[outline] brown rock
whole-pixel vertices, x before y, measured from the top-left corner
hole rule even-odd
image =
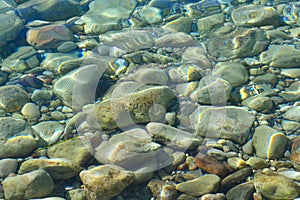
[[[249,176],[251,175],[252,171],[253,170],[249,167],[246,167],[227,176],[221,181],[221,187],[233,187],[231,186],[236,185],[240,182],[244,180]]]
[[[154,197],[158,199],[159,200],[170,200],[177,199],[177,192],[175,186],[172,185],[166,182],[159,180],[151,180],[147,185],[147,186],[151,191]]]
[[[64,25],[60,24],[58,25],[50,25],[39,27],[29,29],[27,33],[27,42],[33,46],[38,49],[54,49],[64,42],[68,41],[72,41],[74,38],[73,33]]]
[[[222,177],[224,177],[232,171],[232,169],[229,165],[220,163],[219,161],[211,157],[203,155],[204,154],[198,154],[195,158],[196,165],[201,169],[209,173],[218,175]]]

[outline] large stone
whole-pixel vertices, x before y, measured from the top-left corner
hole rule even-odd
[[[54,187],[54,183],[53,181],[47,172],[43,170],[37,170],[24,174],[6,178],[3,182],[2,181],[5,197],[5,199],[10,200],[19,200],[37,198],[45,197],[51,193],[53,191]]]
[[[180,183],[176,186],[176,189],[184,193],[195,196],[200,196],[206,194],[212,193],[217,191],[219,187],[219,184],[221,180],[219,176],[212,174],[207,174],[198,178],[188,181]]]
[[[231,188],[226,194],[226,199],[229,200],[247,200],[252,198],[253,193],[255,189],[253,183],[254,182],[245,182],[247,183],[242,183],[236,186]]]
[[[149,86],[148,88],[139,90],[135,92],[133,87],[133,92],[129,93],[121,94],[114,91],[109,99],[108,99],[96,104],[94,110],[97,116],[98,123],[102,129],[113,129],[119,127],[125,127],[134,125],[140,123],[144,123],[152,121],[152,120],[157,121],[163,120],[167,109],[171,102],[175,97],[175,95],[169,87],[165,86]]]
[[[134,177],[133,173],[126,171],[121,168],[117,168],[116,166],[112,166],[102,165],[103,166],[98,166],[88,170],[85,170],[80,173],[80,177],[83,183],[85,192],[87,199],[91,199],[108,200],[122,192],[126,187],[132,183]]]
[[[239,7],[233,11],[231,15],[235,25],[240,26],[255,26],[274,25],[279,25],[282,21],[278,15],[276,9],[272,7],[263,6],[259,5],[247,5]]]
[[[215,28],[219,26],[223,25],[225,17],[224,18],[224,13],[221,13],[217,14],[201,18],[197,20],[197,25],[198,31],[202,33],[205,32],[209,32],[211,31]]]
[[[255,118],[251,113],[246,110],[242,108],[231,106],[225,106],[223,107],[210,107],[203,110],[203,108],[198,109],[192,114],[191,119],[191,123],[196,131],[196,134],[204,137],[213,138],[220,138],[229,139],[241,144],[245,143],[248,137],[253,123]]]
[[[229,95],[231,91],[232,87],[230,83],[227,81],[217,76],[204,76],[200,81],[198,87],[191,95],[191,97],[193,100],[203,104],[219,104],[224,103],[229,99]]]
[[[27,32],[27,39],[26,37],[27,42],[33,46],[38,49],[55,49],[64,42],[68,41],[72,41],[74,38],[73,33],[68,28],[68,27],[62,24],[58,24],[56,25],[46,25],[46,26],[30,28]]]
[[[246,68],[241,64],[240,63],[228,62],[221,62],[223,63],[218,63],[215,67],[212,72],[212,74],[216,76],[220,76],[223,79],[229,82],[233,88],[234,87],[239,86],[245,84],[248,80],[248,72]]]
[[[193,134],[176,128],[171,126],[160,123],[152,122],[151,122],[147,124],[146,128],[155,141],[162,143],[166,145],[175,148],[184,149],[194,148],[202,144],[203,140],[201,137],[197,137]]]
[[[283,118],[286,119],[295,121],[300,122],[300,106],[296,106],[294,107],[293,107],[288,110],[283,114]]]
[[[290,86],[280,93],[280,96],[283,97],[284,100],[288,102],[294,102],[299,100],[300,98],[300,81],[295,81],[297,82],[293,82]]]
[[[5,13],[0,13],[0,47],[3,47],[6,43],[15,39],[16,39],[20,32],[24,27],[24,22],[19,17],[14,14],[14,12],[7,12]]]
[[[141,129],[132,129],[114,136],[108,141],[103,141],[99,146],[95,148],[95,158],[102,163],[107,164],[113,164],[121,166],[128,170],[134,171],[141,168],[146,167],[156,167],[157,158],[161,155],[165,155],[166,157],[165,161],[167,161],[168,156],[165,154],[163,154],[163,151],[158,143],[153,142],[151,137],[145,130]],[[151,170],[156,170],[155,168]]]
[[[16,173],[16,168],[17,170],[18,163],[17,159],[14,159],[8,158],[6,159],[1,159],[0,162],[0,178],[4,178],[8,176],[11,173]]]
[[[27,20],[32,20],[36,19],[49,21],[53,21],[64,20],[76,15],[80,13],[80,8],[81,4],[77,1],[69,0],[62,0],[64,1],[58,0],[31,0],[26,2],[19,5],[16,10],[19,15],[23,18]]]
[[[129,17],[129,14],[135,9],[137,2],[134,0],[120,0],[112,1],[100,0],[90,2],[89,6],[90,8],[88,12],[83,15],[79,21],[77,21],[78,24],[82,24],[84,28],[84,32],[87,34],[98,34],[103,33],[110,30],[116,30],[121,29],[120,21],[125,20]]]
[[[74,162],[78,165],[83,166],[91,157],[91,155],[87,148],[81,139],[77,137],[72,139],[56,144],[52,146],[47,149],[47,155],[51,158],[65,158],[70,160]]]
[[[287,137],[281,132],[277,130],[265,125],[260,125],[262,126],[256,127],[253,137],[253,145],[256,151],[256,155],[261,158],[265,158],[272,159],[281,158],[283,155],[287,141]]]
[[[56,143],[60,138],[64,130],[64,126],[58,122],[56,121],[43,121],[39,123],[32,126],[32,127],[43,141],[46,145],[50,145]]]
[[[263,96],[253,96],[246,99],[242,102],[242,105],[249,107],[252,111],[253,110],[259,111],[266,112],[273,108],[273,102],[271,98]]]
[[[278,200],[287,199],[291,200],[296,198],[299,196],[300,192],[300,186],[295,182],[291,179],[279,174],[272,172],[268,172],[264,174],[259,172],[254,175],[254,183],[255,189],[259,192],[266,198],[272,200]]]
[[[21,119],[17,119],[10,117],[2,117],[4,118],[0,118],[0,158],[17,157],[21,157],[26,156],[32,152],[32,151],[38,147],[39,140],[32,129],[28,124],[27,122]]]
[[[68,179],[74,176],[81,170],[80,166],[73,162],[67,159],[60,158],[52,159],[45,159],[39,158],[41,159],[30,159],[22,163],[18,172],[20,174],[28,173],[29,172],[36,170],[43,170],[47,171],[52,178],[56,180],[61,180]]]
[[[231,58],[244,57],[252,56],[256,55],[261,52],[265,49],[268,43],[266,39],[265,35],[263,31],[257,28],[249,28],[239,27],[232,31],[232,30],[227,27],[223,27],[218,29],[211,35],[207,45],[209,51],[215,60],[226,60]]]
[[[29,100],[29,94],[24,90],[17,86],[3,86],[1,87],[0,88],[0,107],[7,111],[7,112],[11,112],[20,111],[24,104],[28,102]]]
[[[267,51],[262,52],[260,55],[260,60],[262,64],[267,64],[274,67],[282,68],[286,68],[299,67],[300,63],[299,55],[300,51],[299,49],[296,49],[294,45],[270,45]]]

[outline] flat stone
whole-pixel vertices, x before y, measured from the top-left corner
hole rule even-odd
[[[50,101],[53,95],[53,92],[50,90],[41,90],[35,89],[37,90],[34,90],[31,96],[31,100],[39,105],[45,103],[45,104]]]
[[[219,104],[224,103],[229,99],[229,95],[231,91],[232,87],[230,83],[227,81],[223,79],[216,76],[204,76],[200,81],[197,89],[191,94],[191,98],[195,101],[196,101],[202,104]]]
[[[287,88],[279,94],[285,101],[290,102],[294,102],[299,100],[300,98],[300,81],[295,81],[297,82],[294,82]]]
[[[162,28],[163,28],[178,32],[182,32],[189,33],[191,29],[192,21],[190,18],[186,17],[180,17],[176,19],[169,22],[162,26]]]
[[[39,123],[32,126],[32,127],[43,141],[48,145],[50,145],[55,143],[58,141],[64,130],[64,126],[59,123],[60,122],[54,121],[43,121]]]
[[[271,66],[281,68],[289,68],[298,67],[300,64],[299,54],[300,50],[296,49],[294,45],[282,45],[284,46],[278,45],[270,45],[267,51],[262,52],[260,55],[260,60],[262,64],[268,64]]]
[[[286,77],[292,78],[296,78],[300,79],[300,69],[296,68],[284,68],[286,69],[281,69],[281,75],[285,76]]]
[[[86,147],[83,142],[84,142],[81,138],[75,137],[75,138],[56,144],[52,146],[47,149],[47,154],[49,158],[65,158],[70,160],[76,163],[77,165],[82,166],[91,158],[91,154]]]
[[[235,25],[240,26],[255,26],[274,25],[278,25],[282,22],[280,18],[277,13],[276,9],[272,7],[257,5],[247,5],[239,7],[233,11],[231,15]]]
[[[250,167],[246,167],[231,174],[222,179],[220,186],[223,188],[231,188],[237,184],[243,181],[252,174],[252,169]]]
[[[219,176],[212,174],[207,174],[198,178],[188,181],[180,183],[176,186],[176,189],[181,192],[191,195],[196,196],[200,196],[206,194],[212,193],[217,191],[221,180]]]
[[[53,191],[54,187],[54,183],[50,176],[46,171],[42,170],[37,170],[21,175],[14,176],[12,177],[8,177],[2,182],[4,191],[5,199],[11,200],[22,199],[28,199],[45,197],[51,193]]]
[[[253,80],[252,79],[253,83],[259,84],[261,83],[270,84],[273,88],[277,83],[277,76],[275,74],[271,73],[267,73],[262,75],[256,76]]]
[[[19,5],[16,10],[19,15],[23,18],[27,20],[39,19],[41,20],[52,21],[65,20],[76,15],[80,13],[80,3],[76,1],[68,0],[63,1],[57,0],[30,0]],[[68,8],[67,10],[64,8]]]
[[[197,147],[197,146],[202,144],[203,141],[201,137],[197,137],[192,133],[181,130],[171,126],[160,123],[152,122],[151,122],[147,124],[146,128],[149,133],[156,142],[162,143],[173,148],[186,149],[191,149]]]
[[[229,82],[233,88],[234,87],[239,86],[245,84],[248,80],[248,72],[246,68],[241,64],[240,63],[228,62],[220,62],[222,63],[218,63],[213,70],[212,73],[215,76],[219,76],[223,79]]]
[[[17,168],[18,164],[18,163],[17,159],[14,159],[8,158],[6,159],[1,159],[0,162],[0,177],[3,178],[7,177],[10,173],[16,173]]]
[[[286,145],[287,141],[287,137],[281,132],[277,130],[265,125],[261,125],[261,126],[256,127],[253,137],[253,145],[256,151],[256,155],[261,158],[265,158],[272,159],[280,158],[282,157],[285,150]]]
[[[290,170],[286,170],[288,171],[284,171],[278,172],[278,173],[287,177],[291,179],[296,181],[300,181],[300,172],[298,171]]]
[[[137,16],[142,20],[150,24],[157,24],[161,22],[162,20],[162,16],[161,9],[157,8],[158,7],[154,7],[148,6],[150,7],[144,7],[139,11]]]
[[[24,104],[28,102],[29,100],[29,94],[24,90],[17,86],[1,86],[0,89],[1,96],[0,97],[0,107],[7,111],[7,112],[11,112],[20,111]]]
[[[198,167],[199,168],[209,173],[214,174],[215,174],[221,177],[225,177],[229,172],[229,171],[233,169],[227,165],[225,165],[221,163],[217,160],[208,156],[204,156],[204,155],[199,154],[195,157],[195,161]]]
[[[251,128],[254,121],[254,117],[251,113],[246,110],[242,108],[231,106],[225,106],[223,107],[210,107],[203,110],[197,109],[190,117],[191,123],[196,131],[196,134],[204,137],[213,138],[218,138],[229,139],[234,141],[240,144],[244,144],[246,142],[250,132],[250,128]]]
[[[155,121],[159,121],[165,118],[165,112],[171,101],[175,98],[175,94],[173,92],[169,87],[165,86],[151,86],[151,87],[138,91],[132,93],[126,93],[121,95],[114,90],[110,99],[108,99],[96,104],[94,109],[96,113],[98,122],[102,129],[113,129],[119,127],[125,127],[136,124],[149,122],[153,119]],[[113,95],[117,95],[116,97]]]
[[[253,193],[255,189],[253,183],[254,182],[245,182],[247,183],[242,183],[231,188],[226,194],[226,199],[229,200],[247,200],[252,198]]]
[[[185,50],[182,56],[182,60],[186,63],[190,64],[194,64],[202,69],[210,69],[213,67],[212,60],[205,49],[201,46],[193,46],[189,45]]]
[[[229,30],[224,27],[219,28],[215,32],[210,35],[207,46],[208,50],[211,54],[215,60],[226,60],[232,58],[253,56],[265,50],[267,43],[265,35],[263,31],[259,29],[255,28],[250,28],[238,27],[233,30]]]
[[[218,13],[220,14],[215,14],[210,16],[204,17],[197,20],[197,26],[199,33],[208,32],[219,26],[223,25],[225,18],[223,13]]]
[[[68,41],[72,41],[74,38],[73,33],[65,25],[61,24],[62,25],[59,24],[55,25],[49,25],[40,27],[30,28],[27,32],[26,39],[29,44],[38,49],[55,49],[64,42]]]
[[[300,127],[300,123],[295,121],[286,120],[282,120],[281,124],[283,129],[283,130],[288,131],[293,131],[291,132],[297,131]]]
[[[254,183],[255,189],[265,197],[265,198],[274,200],[289,199],[294,199],[298,197],[300,193],[300,186],[295,182],[293,180],[286,177],[277,173],[268,172],[265,174],[259,172],[254,175]]]
[[[133,180],[133,173],[131,173],[115,166],[101,165],[103,166],[98,166],[88,170],[84,170],[80,172],[80,177],[83,183],[85,192],[87,199],[99,199],[108,200],[117,195],[124,190],[127,186],[131,184]]]
[[[114,1],[98,0],[89,4],[89,11],[85,13],[77,23],[83,25],[84,31],[87,34],[98,34],[103,33],[109,30],[117,30],[121,29],[120,21],[126,20],[135,8],[137,3],[135,0],[120,0]]]
[[[41,159],[29,159],[22,163],[18,172],[19,174],[23,174],[36,170],[42,170],[40,169],[47,171],[52,178],[56,180],[63,180],[68,179],[75,176],[81,169],[77,164],[72,161],[63,158],[47,159],[39,158]]]
[[[295,121],[300,122],[300,106],[296,106],[294,107],[293,107],[288,110],[283,114],[283,118],[286,119]]]
[[[180,65],[182,66],[172,68],[168,70],[168,74],[172,82],[186,82],[197,81],[201,79],[202,68],[199,67],[199,66],[191,64],[186,64],[188,65]]]
[[[218,194],[206,194],[202,196],[201,197],[199,200],[223,200],[225,199],[225,195],[221,193],[216,193]]]
[[[167,74],[165,70],[154,68],[140,68],[131,75],[130,76],[133,80],[142,84],[157,85],[165,85],[167,84],[169,79]]]
[[[31,127],[29,126],[27,122],[21,119],[17,119],[10,117],[3,117],[1,118],[0,119],[0,158],[19,157],[27,156],[29,154],[38,147],[39,139],[35,134]]]
[[[161,154],[166,156],[164,161],[159,164],[163,164],[166,160],[166,162],[171,162],[167,155],[163,154],[163,151],[158,143],[152,142],[151,136],[143,129],[136,128],[124,132],[114,136],[108,141],[103,141],[99,146],[95,148],[95,152],[96,151],[94,155],[96,159],[105,164],[113,164],[121,166],[128,170],[134,171],[147,166],[151,168],[152,166],[151,162],[154,164],[153,167],[157,167],[155,165],[157,157]]]

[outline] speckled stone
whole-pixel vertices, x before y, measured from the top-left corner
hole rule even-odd
[[[42,170],[40,169],[47,171],[52,178],[56,180],[63,180],[68,179],[76,175],[81,169],[77,164],[72,161],[63,158],[47,159],[39,158],[41,159],[29,159],[22,163],[18,172],[19,174],[23,174],[36,170]]]
[[[53,191],[54,187],[54,183],[50,176],[46,171],[42,170],[34,170],[34,171],[21,175],[6,178],[3,182],[2,181],[5,197],[5,199],[10,200],[15,200],[28,199],[45,197],[51,193]]]
[[[283,155],[287,141],[287,137],[281,132],[277,130],[265,125],[261,125],[261,126],[256,127],[253,137],[253,145],[256,151],[256,155],[261,158],[268,158],[270,159],[281,158]]]
[[[218,190],[219,184],[221,180],[219,176],[212,174],[207,174],[198,178],[188,181],[181,183],[179,183],[175,188],[181,192],[195,196],[199,196],[210,193],[215,192]]]
[[[99,199],[108,200],[117,195],[124,190],[127,186],[131,184],[133,180],[133,173],[131,173],[115,166],[101,165],[103,166],[98,166],[88,170],[84,170],[80,172],[80,177],[83,183],[85,192],[87,199]]]
[[[23,106],[23,105],[29,101],[29,94],[24,90],[17,86],[1,86],[0,89],[0,107],[7,111],[7,112],[11,112],[20,111]]]
[[[247,140],[251,128],[254,121],[254,116],[250,112],[245,109],[239,107],[231,106],[226,106],[222,107],[210,107],[205,109],[201,108],[194,111],[194,113],[190,116],[191,124],[196,129],[196,134],[204,137],[213,138],[218,138],[229,139],[239,143],[244,144]]]
[[[300,186],[295,182],[293,180],[274,172],[268,172],[264,174],[259,172],[254,175],[254,185],[256,190],[262,194],[265,198],[273,200],[292,199],[294,199],[298,197],[300,193]]]

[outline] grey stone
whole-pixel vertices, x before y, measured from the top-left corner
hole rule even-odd
[[[196,81],[200,80],[202,71],[203,71],[199,66],[191,64],[186,64],[188,65],[182,65],[178,67],[170,68],[172,69],[168,70],[168,74],[172,82],[185,82]]]
[[[265,125],[262,125],[257,127],[256,126],[255,131],[253,137],[253,145],[255,149],[256,153],[257,156],[261,158],[267,158],[272,159],[281,158],[283,155],[287,141],[287,137],[281,132],[277,130]]]
[[[212,60],[205,49],[202,46],[188,45],[184,52],[182,56],[182,60],[186,63],[190,64],[194,64],[199,67],[203,69],[210,69],[213,67]]]
[[[77,23],[79,24],[83,24],[84,32],[87,34],[98,34],[103,33],[110,30],[117,30],[122,29],[119,22],[122,20],[126,20],[131,12],[135,9],[137,2],[134,0],[121,0],[113,1],[100,0],[89,3],[89,7],[90,7],[89,11],[85,13]]]
[[[26,118],[30,120],[37,120],[40,116],[41,112],[40,114],[39,108],[36,104],[32,103],[27,103],[22,107],[21,112],[24,116]]]
[[[44,197],[48,195],[52,192],[54,188],[54,184],[53,181],[47,172],[43,170],[36,170],[25,174],[7,178],[2,182],[5,196],[5,199],[12,200],[18,200]]]
[[[242,102],[242,105],[249,107],[252,110],[261,111],[266,112],[272,109],[273,107],[273,102],[271,98],[262,96],[253,96],[246,99]]]
[[[1,18],[0,28],[1,32],[0,33],[0,47],[3,47],[6,43],[15,39],[16,39],[20,32],[24,27],[24,21],[12,12],[9,11],[5,13],[0,13],[0,20]]]
[[[219,76],[230,83],[232,87],[240,86],[244,84],[248,81],[248,72],[246,68],[243,65],[239,63],[229,62],[220,62],[222,63],[218,63],[213,70],[212,73],[215,76]]]
[[[39,159],[29,159],[22,163],[18,172],[19,174],[23,174],[36,170],[43,170],[47,171],[52,178],[56,180],[62,180],[69,179],[76,175],[81,169],[79,165],[70,160],[62,158],[48,159],[41,158]]]
[[[269,166],[268,162],[264,159],[257,157],[251,157],[247,160],[247,164],[253,168],[254,169],[260,169],[267,168]]]
[[[286,119],[295,121],[300,122],[300,106],[296,106],[294,107],[293,107],[288,110],[283,114],[283,118]]]
[[[80,13],[80,3],[75,1],[69,0],[64,1],[56,0],[31,0],[26,2],[19,5],[16,10],[19,15],[23,18],[27,20],[31,20],[36,19],[51,21],[64,20],[76,15]],[[65,9],[68,8],[67,10]]]
[[[212,193],[217,191],[219,187],[219,184],[221,180],[219,176],[212,174],[207,174],[198,178],[188,181],[180,183],[176,186],[176,189],[181,192],[191,195],[196,196],[200,196],[206,194]]]
[[[265,197],[265,198],[274,200],[289,199],[294,199],[298,197],[300,193],[300,186],[295,182],[293,180],[274,172],[268,172],[264,174],[264,173],[259,172],[254,175],[254,183],[255,189]]]
[[[281,124],[283,129],[283,130],[288,131],[293,131],[291,132],[297,131],[300,127],[300,123],[298,122],[287,120],[282,120]]]
[[[201,137],[197,137],[192,133],[187,132],[168,125],[163,124],[161,123],[151,122],[147,124],[146,128],[155,141],[175,148],[184,149],[194,148],[203,143],[201,142],[203,142]]]
[[[167,74],[165,70],[154,68],[140,68],[130,76],[133,80],[142,84],[157,85],[165,85],[167,84],[169,79]]]
[[[246,168],[241,169],[229,175],[222,179],[221,184],[220,182],[220,187],[225,188],[231,188],[237,184],[238,183],[243,181],[249,176],[252,174],[252,169],[250,167],[246,167]]]
[[[55,143],[58,141],[64,130],[64,126],[59,123],[60,122],[54,121],[43,121],[33,126],[32,127],[43,141],[48,145],[50,145]]]
[[[197,20],[197,26],[198,30],[200,33],[212,31],[215,28],[219,26],[223,25],[224,21],[225,18],[223,13],[218,13],[220,14],[215,14],[210,16],[204,17]]]
[[[0,107],[7,111],[7,112],[11,112],[20,111],[24,104],[28,102],[29,100],[29,94],[24,90],[17,86],[1,86],[0,89],[0,95],[1,93],[0,100]]]
[[[285,68],[287,69],[282,69],[281,71],[281,75],[285,76],[286,77],[292,78],[296,78],[300,79],[300,69],[296,68]]]
[[[17,119],[10,117],[2,117],[4,118],[0,118],[0,139],[1,137],[0,146],[0,158],[17,157],[27,156],[31,152],[38,147],[39,140],[32,129],[28,124],[27,122],[21,119]]]
[[[87,146],[84,145],[84,139],[76,137],[75,138],[56,144],[52,146],[47,149],[47,154],[49,158],[65,158],[70,160],[76,163],[77,165],[82,166],[87,163],[87,161],[91,158],[91,154],[88,150]]]
[[[279,94],[285,101],[292,102],[296,101],[300,99],[300,81],[295,81],[297,82],[294,82],[287,88]]]
[[[97,117],[98,123],[102,129],[113,129],[117,127],[127,127],[131,125],[153,121],[159,121],[165,118],[165,112],[171,101],[175,98],[175,94],[173,92],[169,87],[165,86],[149,86],[148,88],[138,91],[134,92],[134,87],[131,93],[124,94],[116,92],[118,90],[114,90],[110,99],[105,100],[99,103],[95,104],[94,109]]]
[[[142,20],[150,24],[157,24],[161,22],[162,20],[161,9],[160,9],[156,7],[151,7],[151,6],[149,7],[144,7],[139,11],[137,16]]]
[[[234,10],[231,15],[235,25],[240,26],[256,26],[273,25],[277,25],[281,23],[281,19],[279,17],[275,8],[271,7],[264,6],[258,5],[244,5],[246,6],[242,6],[235,9]]]
[[[265,50],[267,43],[264,32],[262,30],[255,28],[251,28],[237,27],[236,29],[232,30],[227,27],[223,27],[218,29],[210,35],[207,46],[208,50],[211,54],[215,60],[226,60],[230,58],[244,57],[253,56]]]
[[[162,26],[163,28],[178,32],[182,32],[189,33],[191,30],[192,20],[190,18],[186,17],[180,17],[176,19],[169,22]]]
[[[253,193],[255,189],[253,183],[254,182],[247,182],[235,186],[230,189],[226,194],[226,199],[229,200],[247,200],[252,198]]]
[[[38,104],[44,104],[42,103],[47,104],[45,103],[49,102],[53,95],[53,92],[49,90],[34,90],[31,96],[31,99],[32,101],[37,103]]]
[[[204,137],[213,138],[220,138],[229,139],[234,141],[240,144],[244,144],[246,142],[250,132],[250,128],[251,128],[255,118],[252,114],[245,109],[233,106],[226,106],[222,107],[212,107],[204,109],[205,110],[197,109],[191,116],[191,123],[196,131],[196,134]]]
[[[77,44],[73,42],[69,41],[62,43],[61,45],[57,47],[57,49],[58,51],[63,53],[70,52],[76,49],[77,48]]]
[[[262,52],[260,55],[260,59],[261,63],[265,64],[269,64],[271,66],[281,68],[289,68],[298,67],[300,64],[299,54],[300,50],[295,48],[294,45],[282,45],[284,46],[278,45],[270,45],[267,51]]]
[[[129,185],[130,185],[133,180],[134,174],[125,170],[116,166],[101,165],[103,166],[98,166],[88,170],[84,170],[80,172],[80,177],[83,183],[85,192],[87,199],[95,199],[108,200],[117,195],[121,192]]]
[[[216,76],[204,76],[200,81],[198,87],[191,95],[191,97],[193,100],[203,104],[219,104],[224,103],[229,99],[229,95],[231,91],[232,87],[229,82],[223,79]]]
[[[8,158],[6,159],[1,159],[0,162],[0,177],[3,178],[7,177],[10,173],[16,173],[17,168],[18,164],[18,161],[15,159]]]
[[[136,171],[134,170],[140,169],[146,166],[150,168],[149,170],[153,171],[152,167],[157,167],[156,160],[160,155],[165,156],[165,160],[161,162],[169,162],[170,158],[165,154],[161,147],[158,143],[152,142],[151,136],[143,129],[136,128],[124,132],[114,136],[108,141],[103,141],[100,145],[95,148],[95,158],[102,163],[107,164],[113,164],[121,166],[127,170]]]

